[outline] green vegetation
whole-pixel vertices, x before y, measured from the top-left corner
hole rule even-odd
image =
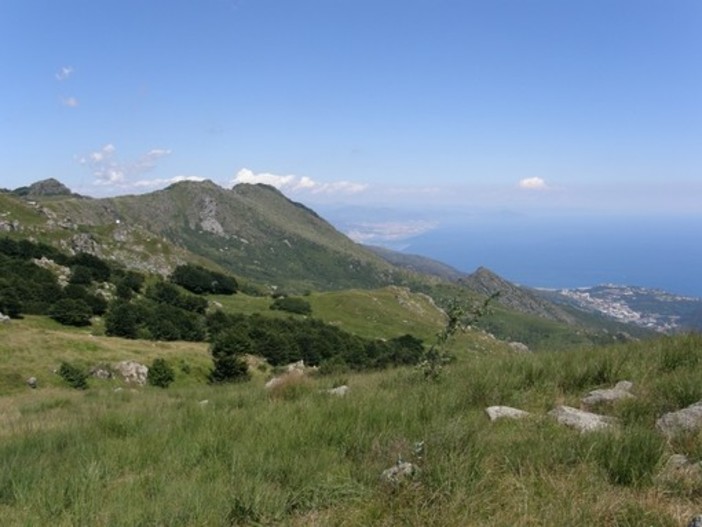
[[[680,406],[671,389],[682,381],[702,383],[702,372],[687,365],[702,362],[702,336],[693,335],[572,352],[523,354],[462,352],[438,383],[418,383],[414,368],[368,373],[346,373],[342,378],[310,376],[274,395],[267,393],[256,368],[250,382],[208,386],[204,377],[179,371],[168,391],[150,387],[115,393],[113,381],[95,379],[84,393],[44,381],[37,390],[23,389],[0,399],[0,511],[5,525],[287,525],[636,525],[683,526],[698,510],[702,487],[698,477],[664,477],[662,471],[668,455],[678,452],[702,461],[702,434],[684,435],[668,443],[654,430],[655,417]],[[20,385],[28,367],[44,370],[57,355],[74,353],[69,362],[103,360],[108,356],[166,357],[173,363],[180,356],[197,368],[210,362],[203,344],[162,344],[87,336],[83,328],[45,335],[54,343],[51,348],[34,346],[47,330],[33,317],[0,328],[0,357],[9,355]],[[622,420],[618,431],[583,434],[554,423],[545,413],[556,404],[576,405],[585,392],[623,379],[633,380],[635,399],[602,410]],[[527,420],[488,422],[483,409],[492,404],[509,404],[533,413]],[[382,482],[380,474],[400,459],[413,462],[421,471],[405,482],[393,484]],[[341,381],[352,389],[344,399],[322,393]],[[28,338],[33,344],[16,351]]]
[[[173,369],[167,361],[167,360],[159,357],[154,360],[149,368],[148,377],[148,381],[150,385],[162,388],[167,388],[175,379],[175,373]]]
[[[238,285],[235,279],[230,276],[203,268],[204,267],[189,264],[185,264],[177,267],[170,276],[170,280],[176,284],[195,294],[215,294],[230,295],[236,292]]]
[[[77,366],[67,362],[62,362],[58,371],[59,376],[66,381],[67,384],[73,388],[78,389],[86,389],[88,386],[87,380],[89,375],[84,370]]]
[[[269,309],[284,311],[297,314],[306,315],[312,314],[312,309],[310,303],[303,299],[298,297],[291,297],[283,296],[275,299]]]

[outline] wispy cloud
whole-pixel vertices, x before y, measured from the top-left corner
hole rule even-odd
[[[74,72],[74,68],[70,66],[65,66],[61,68],[60,69],[55,75],[56,80],[61,81],[67,80],[73,73]]]
[[[169,179],[159,178],[148,180],[139,180],[130,185],[136,188],[155,188],[169,185],[184,181],[191,181],[200,182],[205,181],[206,178],[195,176],[184,176],[180,175]]]
[[[116,155],[116,148],[111,144],[107,144],[100,149],[78,157],[76,161],[90,169],[95,179],[94,184],[124,188],[125,187],[138,186],[131,179],[154,169],[159,159],[170,154],[171,150],[163,149],[153,149],[140,156],[135,161],[127,162],[119,160]]]
[[[65,98],[62,98],[61,101],[62,105],[67,107],[74,108],[78,106],[79,104],[78,100],[74,97],[69,97]]]
[[[261,183],[270,185],[280,190],[284,190],[294,192],[307,192],[315,194],[335,194],[339,193],[344,194],[354,194],[366,190],[368,186],[364,184],[350,181],[318,182],[306,176],[286,175],[278,175],[270,173],[255,173],[251,170],[246,168],[241,168],[231,182],[234,185],[241,183],[249,183],[254,184]]]
[[[550,187],[546,184],[545,180],[539,177],[532,177],[530,178],[525,178],[519,181],[518,188],[529,190],[546,190]]]

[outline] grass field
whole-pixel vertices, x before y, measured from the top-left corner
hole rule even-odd
[[[680,526],[701,509],[702,483],[699,477],[660,478],[661,471],[670,453],[682,453],[702,461],[702,436],[693,434],[667,442],[653,429],[660,414],[702,399],[702,337],[686,336],[575,352],[527,354],[462,350],[438,383],[426,383],[410,368],[335,377],[310,377],[270,394],[262,387],[266,377],[258,375],[248,384],[209,387],[203,380],[210,363],[205,344],[168,344],[93,337],[85,330],[65,330],[44,319],[29,319],[0,326],[0,512],[3,525],[110,526],[161,525],[340,525],[534,526],[553,525]],[[189,374],[177,368],[177,380],[169,389],[131,388],[114,381],[91,380],[88,391],[70,390],[50,369],[62,359],[84,364],[135,358],[146,363],[157,356],[190,364]],[[556,404],[578,406],[580,397],[593,388],[608,386],[624,378],[634,382],[635,400],[604,410],[622,420],[619,431],[584,435],[556,424],[544,414]],[[496,404],[512,405],[534,413],[525,421],[489,423],[483,408]],[[384,483],[379,475],[400,458],[417,464],[421,472],[400,485]],[[352,389],[345,398],[332,397],[322,391],[344,382]],[[32,373],[40,379],[37,391],[25,387],[24,378]],[[414,451],[417,442],[425,444],[420,455]]]

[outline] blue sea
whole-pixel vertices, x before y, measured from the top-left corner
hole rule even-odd
[[[554,288],[572,288],[608,283],[656,288],[683,295],[702,297],[702,217],[675,218],[617,217],[594,219],[505,217],[486,220],[469,219],[441,224],[435,229],[406,241],[403,252],[424,255],[446,263],[462,271],[471,272],[480,266],[485,266],[512,282],[533,287]]]

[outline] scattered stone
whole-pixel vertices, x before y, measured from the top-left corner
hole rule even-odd
[[[547,414],[556,419],[559,423],[576,429],[583,433],[609,428],[617,422],[614,418],[581,410],[567,406],[558,406]]]
[[[621,400],[634,398],[634,394],[629,393],[634,384],[629,381],[621,381],[614,386],[614,388],[593,390],[586,395],[581,401],[586,408],[592,408],[601,404],[610,404]]]
[[[673,480],[690,479],[699,480],[702,475],[702,463],[698,462],[691,462],[686,455],[678,454],[672,454],[669,458],[665,465],[657,477],[663,480]]]
[[[702,515],[698,515],[694,517],[693,517],[688,524],[687,527],[702,527]]]
[[[123,388],[121,387],[117,387],[112,391],[116,393],[123,391]]]
[[[91,376],[100,379],[107,380],[113,378],[113,373],[110,367],[106,365],[97,365],[92,367],[89,372]]]
[[[148,367],[134,361],[122,361],[114,365],[114,371],[122,377],[128,384],[136,384],[142,386],[146,383],[148,375]]]
[[[702,427],[702,400],[692,405],[677,411],[664,414],[656,423],[656,427],[666,436],[670,438],[681,432],[687,432],[694,431]]]
[[[521,353],[530,353],[531,351],[529,347],[525,344],[520,342],[513,341],[515,342],[509,342],[508,344],[511,349],[516,352]]]
[[[38,381],[36,377],[32,376],[27,379],[27,381],[26,381],[28,386],[33,389],[36,389],[38,385]]]
[[[673,412],[667,413],[657,420],[656,427],[667,436],[672,436],[680,432],[686,432],[695,431],[702,428],[702,401],[699,401],[687,407]]]
[[[519,409],[506,406],[493,406],[486,408],[486,412],[491,421],[495,421],[502,418],[513,419],[521,419],[530,415],[530,413]]]
[[[198,404],[202,407],[203,407],[209,404],[209,400],[200,400]]]
[[[409,462],[403,462],[399,460],[396,465],[383,471],[381,475],[381,480],[388,483],[397,484],[409,478],[412,478],[418,475],[420,471],[419,467]]]
[[[10,323],[11,320],[10,317],[5,315],[1,312],[0,313],[0,323]]]
[[[343,397],[347,395],[347,394],[350,390],[349,386],[345,385],[343,385],[327,390],[327,394],[334,395],[339,397]]]

